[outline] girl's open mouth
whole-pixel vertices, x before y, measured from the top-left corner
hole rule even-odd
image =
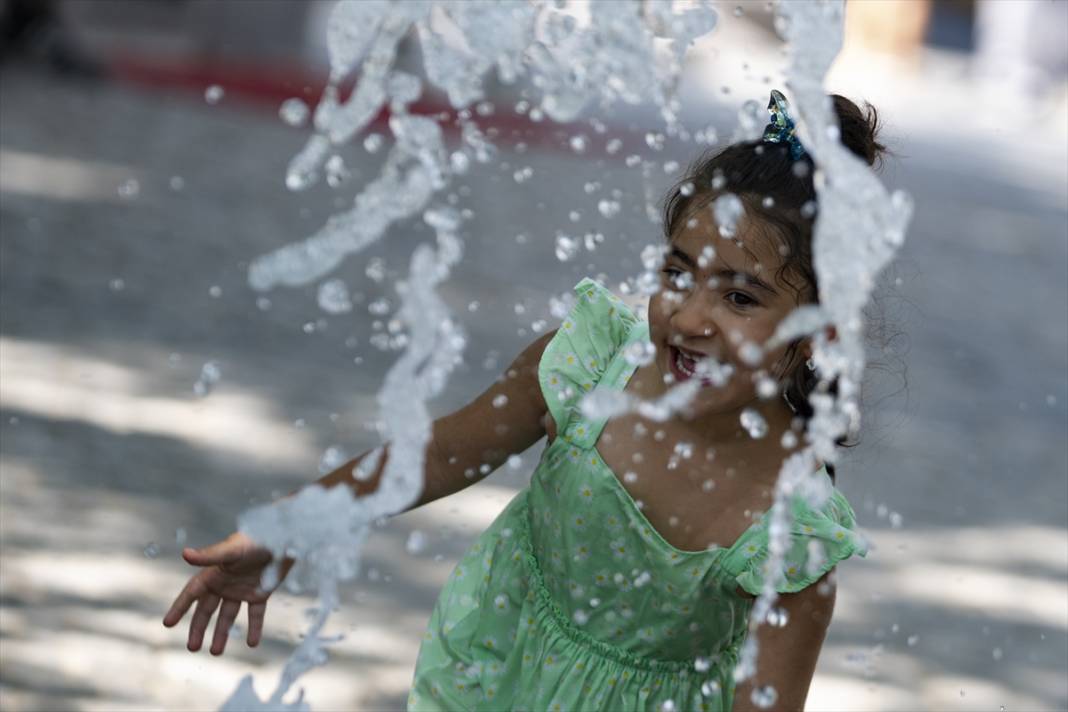
[[[677,382],[682,382],[694,377],[697,375],[698,367],[697,359],[675,347],[669,345],[669,361],[672,374]],[[710,386],[714,385],[713,381],[707,377],[701,376],[701,382],[702,386]]]

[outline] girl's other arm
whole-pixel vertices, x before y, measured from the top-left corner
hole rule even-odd
[[[836,589],[830,578],[833,574],[833,570],[817,582],[796,593],[780,595],[776,605],[786,611],[788,621],[784,627],[777,628],[764,623],[757,630],[758,653],[756,675],[736,687],[732,712],[765,712],[769,709],[778,712],[801,712],[804,708],[808,692],[833,611]],[[759,707],[752,702],[753,690],[769,685],[775,689],[776,701],[769,707]]]
[[[433,421],[431,441],[427,445],[423,491],[412,509],[467,488],[503,464],[510,455],[521,453],[546,434],[547,408],[538,378],[538,367],[545,347],[555,334],[555,330],[544,335],[528,346],[490,387],[465,407]],[[360,481],[353,476],[354,468],[371,453],[366,453],[321,478],[317,483],[327,488],[344,483],[361,496],[377,490],[390,451],[387,444],[372,475]]]

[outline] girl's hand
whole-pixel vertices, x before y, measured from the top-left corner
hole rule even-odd
[[[202,549],[185,548],[182,553],[184,560],[195,566],[206,567],[191,578],[177,597],[162,621],[165,626],[172,627],[179,623],[195,600],[197,606],[190,623],[187,649],[194,652],[200,650],[205,632],[216,609],[221,604],[210,651],[214,655],[221,655],[225,648],[230,629],[240,611],[242,601],[247,604],[248,615],[247,645],[254,648],[261,638],[267,600],[271,592],[260,589],[261,576],[272,560],[271,552],[240,532],[235,532],[225,539]],[[280,567],[278,582],[283,579],[294,562],[287,559]]]

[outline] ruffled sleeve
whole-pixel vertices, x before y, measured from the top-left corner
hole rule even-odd
[[[538,370],[539,381],[550,413],[554,420],[559,433],[565,433],[578,410],[581,397],[600,382],[613,358],[627,340],[638,319],[624,303],[598,282],[585,278],[575,286],[576,303],[563,321],[557,333],[545,348]]]
[[[866,556],[869,544],[857,530],[854,511],[840,491],[834,488],[824,505],[816,510],[799,497],[792,502],[793,521],[789,546],[783,561],[783,568],[775,589],[780,593],[792,593],[800,591],[816,582],[840,562],[854,555]],[[769,540],[766,516],[764,521],[747,532],[731,549],[726,562],[741,588],[751,595],[760,595],[768,574]]]

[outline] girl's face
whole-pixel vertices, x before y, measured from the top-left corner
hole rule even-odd
[[[656,364],[666,385],[697,378],[704,384],[684,414],[690,419],[703,415],[734,414],[758,401],[758,383],[765,374],[777,383],[772,396],[779,396],[781,389],[777,384],[796,364],[785,363],[786,345],[764,353],[764,345],[774,333],[780,321],[797,306],[796,289],[777,281],[776,274],[784,262],[778,251],[778,242],[766,238],[745,216],[739,221],[735,238],[721,238],[709,207],[698,210],[670,244],[662,269],[661,290],[651,298],[648,313],[651,340],[656,349]],[[704,369],[697,362],[710,357],[719,363],[710,370]],[[786,406],[780,396],[777,405]]]

